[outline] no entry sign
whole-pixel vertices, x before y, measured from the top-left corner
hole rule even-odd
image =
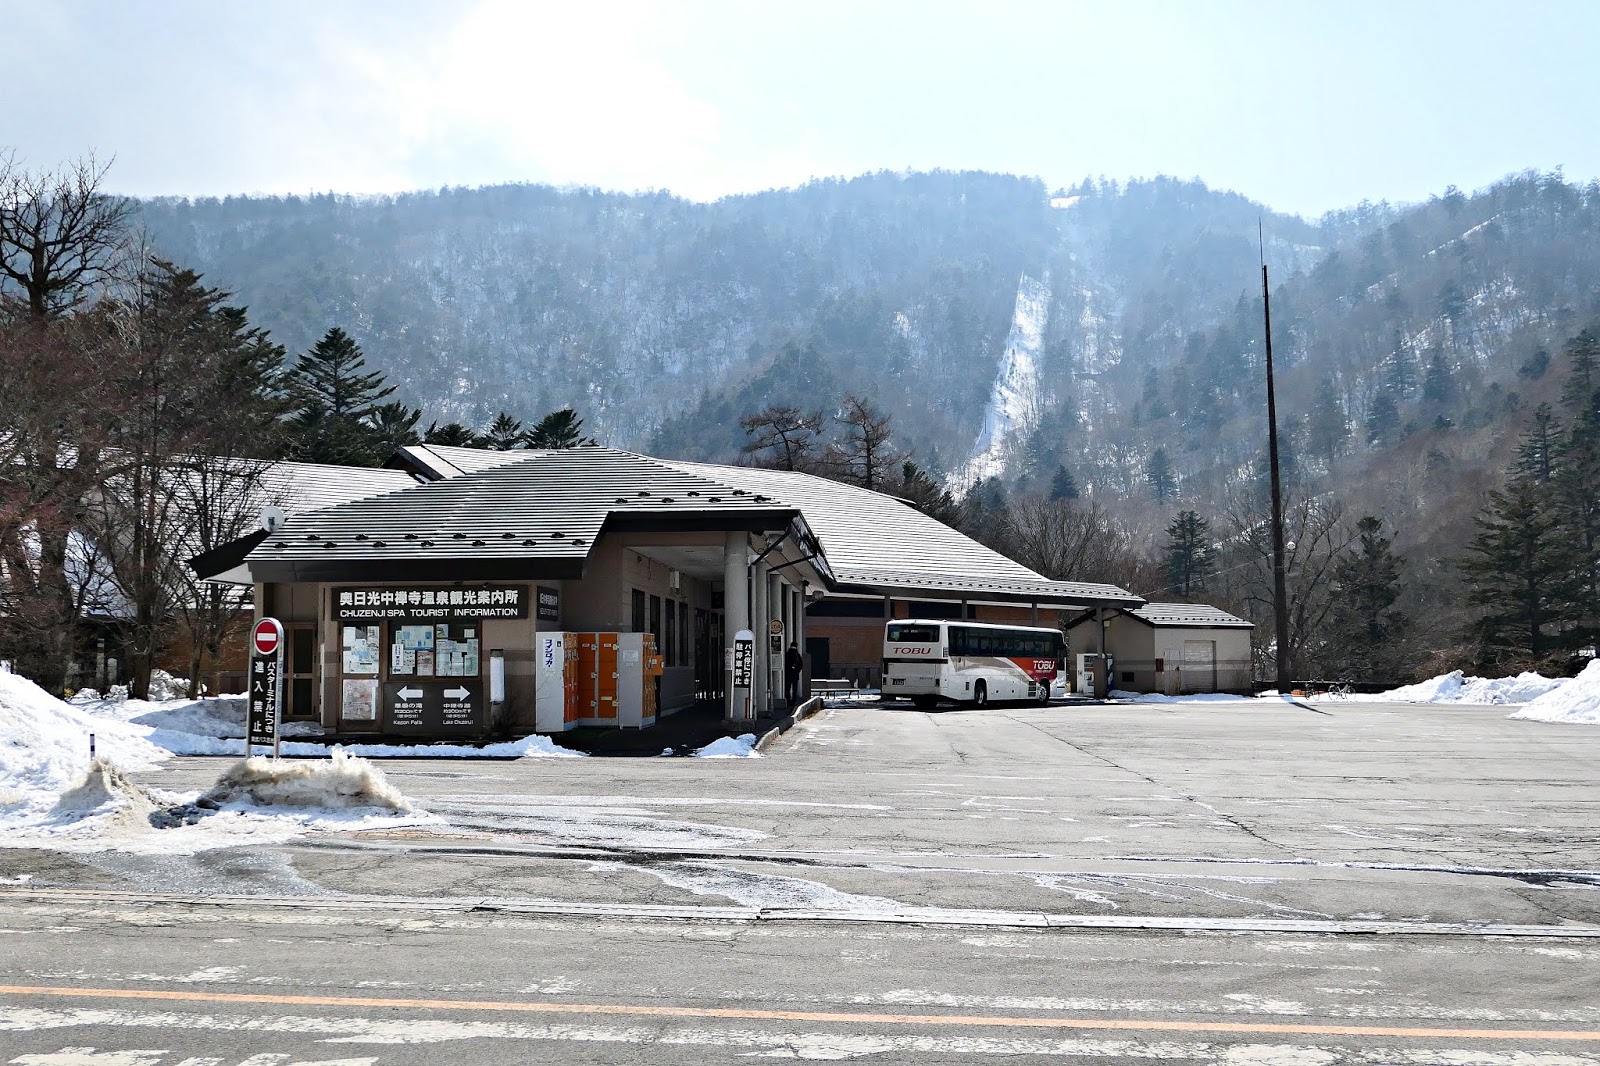
[[[280,654],[283,645],[284,633],[282,625],[277,619],[268,617],[260,619],[255,625],[252,636],[252,646],[254,654],[262,656],[276,656]]]
[[[278,754],[278,726],[281,705],[284,628],[277,619],[268,617],[257,622],[252,632],[251,643],[251,660],[245,754],[249,756],[251,745],[272,745],[274,757]]]

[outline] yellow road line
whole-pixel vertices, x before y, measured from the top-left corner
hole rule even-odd
[[[304,1007],[353,1007],[432,1011],[474,1011],[537,1014],[586,1014],[667,1018],[813,1022],[861,1025],[907,1025],[1182,1032],[1191,1033],[1443,1038],[1461,1040],[1492,1040],[1600,1042],[1600,1030],[1490,1029],[1242,1022],[1212,1022],[1159,1019],[1148,1020],[965,1015],[929,1015],[650,1005],[369,997],[279,995],[180,990],[0,985],[0,995]]]

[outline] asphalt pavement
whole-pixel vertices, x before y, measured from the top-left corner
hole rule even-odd
[[[1,927],[0,1064],[132,1066],[289,1066],[293,1063],[720,1061],[751,1057],[957,1061],[1000,1056],[1267,1063],[1402,1062],[1554,1064],[1600,1062],[1600,758],[1600,729],[1506,721],[1506,709],[1255,701],[1234,703],[1018,707],[928,713],[874,705],[831,709],[796,727],[759,759],[404,760],[384,764],[391,781],[438,820],[397,831],[320,834],[291,844],[186,855],[68,854],[0,850]],[[141,780],[177,792],[210,785],[227,760],[180,759]]]

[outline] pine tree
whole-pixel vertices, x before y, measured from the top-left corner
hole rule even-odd
[[[1574,418],[1582,420],[1600,420],[1600,327],[1590,327],[1569,340],[1563,349],[1569,360],[1568,376],[1564,384],[1561,399],[1562,405]]]
[[[1167,527],[1168,542],[1165,548],[1166,566],[1171,586],[1182,599],[1186,600],[1203,589],[1215,565],[1216,550],[1212,540],[1209,522],[1191,509],[1179,513]]]
[[[1425,371],[1422,392],[1424,402],[1436,404],[1448,403],[1452,397],[1454,392],[1452,371],[1442,350],[1436,348],[1431,352]]]
[[[293,456],[304,461],[359,466],[376,466],[387,458],[381,438],[369,421],[396,386],[385,385],[381,371],[368,371],[360,347],[338,327],[332,327],[311,350],[301,355],[285,379],[294,411],[291,427]]]
[[[582,433],[583,421],[571,407],[548,413],[527,433],[527,447],[535,449],[563,450],[595,443],[593,438],[583,438]]]
[[[1080,493],[1072,474],[1064,464],[1058,466],[1052,478],[1049,496],[1050,500],[1071,500],[1079,498]]]
[[[1350,427],[1344,404],[1333,378],[1324,378],[1319,386],[1316,400],[1307,419],[1307,438],[1312,452],[1330,469],[1345,445],[1350,435]]]
[[[518,449],[526,446],[528,436],[523,430],[521,421],[513,418],[507,413],[503,411],[498,414],[480,440],[480,446],[488,449],[501,451]]]
[[[1468,604],[1485,610],[1477,627],[1486,660],[1491,662],[1507,656],[1525,663],[1537,662],[1551,647],[1544,628],[1566,616],[1573,603],[1577,555],[1548,493],[1528,478],[1514,478],[1503,491],[1490,491],[1487,512],[1474,518],[1478,531],[1460,566],[1469,583]]]
[[[462,447],[476,447],[479,443],[479,438],[471,429],[456,421],[441,426],[436,422],[431,422],[423,437],[423,444],[432,445]]]
[[[1382,520],[1368,515],[1358,522],[1359,541],[1340,558],[1333,571],[1338,595],[1331,610],[1328,628],[1328,651],[1323,658],[1329,669],[1341,675],[1364,680],[1403,680],[1409,675],[1411,664],[1409,651],[1410,619],[1394,606],[1402,593],[1401,576],[1406,560],[1392,552],[1392,540],[1382,534]]]
[[[1575,593],[1581,622],[1588,640],[1600,636],[1600,488],[1600,424],[1575,423],[1560,448],[1559,460],[1550,488],[1558,518],[1575,554]]]
[[[1374,447],[1387,447],[1394,443],[1399,431],[1399,411],[1393,395],[1386,388],[1379,391],[1369,407],[1365,427],[1367,442]]]
[[[1398,399],[1404,399],[1415,386],[1415,376],[1414,359],[1409,345],[1403,336],[1397,332],[1393,351],[1390,358],[1385,387]]]
[[[910,502],[925,514],[947,525],[954,525],[959,518],[959,507],[949,491],[914,462],[907,460],[902,465],[900,483],[892,493]]]
[[[1177,478],[1164,447],[1157,447],[1149,459],[1145,473],[1145,479],[1152,489],[1158,502],[1163,504],[1170,498],[1176,497],[1178,488]]]
[[[1540,404],[1536,410],[1531,424],[1520,445],[1513,469],[1517,476],[1530,480],[1537,485],[1543,486],[1551,481],[1557,466],[1556,450],[1558,443],[1553,413],[1549,404]]]
[[[401,448],[418,444],[421,440],[416,430],[422,412],[418,409],[413,409],[400,402],[390,402],[377,408],[367,420],[373,431],[373,437],[381,453],[387,456]]]

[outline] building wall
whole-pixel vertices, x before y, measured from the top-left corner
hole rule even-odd
[[[1113,656],[1113,687],[1136,692],[1156,692],[1174,695],[1201,692],[1251,692],[1252,666],[1250,654],[1250,630],[1236,627],[1219,628],[1164,626],[1152,626],[1120,612],[1107,620],[1107,652]],[[1095,650],[1095,622],[1086,619],[1067,631],[1072,654]],[[1213,656],[1212,662],[1186,661],[1187,644],[1210,644]]]

